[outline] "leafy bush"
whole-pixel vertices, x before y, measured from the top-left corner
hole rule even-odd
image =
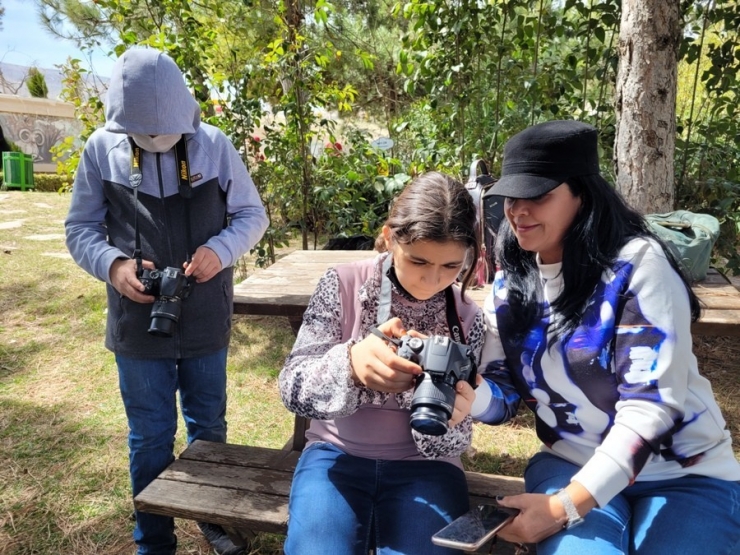
[[[71,189],[71,185],[66,177],[56,174],[34,173],[34,189],[40,192],[60,192]],[[0,171],[0,187],[4,186],[4,180],[2,171]]]
[[[332,236],[345,236],[358,235],[375,236],[386,219],[391,199],[400,191],[408,177],[404,174],[392,175],[391,170],[398,165],[398,161],[387,157],[383,152],[371,146],[369,133],[355,128],[348,128],[344,133],[344,144],[335,140],[328,145],[323,154],[316,159],[316,164],[312,212],[315,232]]]
[[[65,176],[57,174],[35,173],[34,176],[34,183],[36,191],[45,192],[61,192],[71,190],[72,185],[69,178]]]

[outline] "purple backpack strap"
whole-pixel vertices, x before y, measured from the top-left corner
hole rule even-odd
[[[366,281],[372,277],[376,258],[371,258],[357,262],[338,265],[334,268],[338,275],[342,325],[342,343],[352,338],[358,338],[361,321],[360,316],[362,307],[359,298],[359,290]]]

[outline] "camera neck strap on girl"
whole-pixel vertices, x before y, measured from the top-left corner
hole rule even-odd
[[[185,212],[185,225],[188,249],[185,262],[191,262],[192,242],[190,215],[190,200],[192,196],[192,185],[190,179],[190,167],[187,150],[186,138],[183,134],[175,146],[175,150],[178,180],[178,191],[184,200]],[[135,250],[132,256],[136,261],[138,274],[142,273],[142,259],[140,233],[138,223],[138,189],[143,179],[141,160],[141,148],[130,135],[128,138],[131,149],[131,153],[129,183],[133,190],[134,198],[134,204],[137,208],[134,213]]]
[[[389,253],[382,265],[380,294],[378,306],[377,323],[379,325],[390,319],[392,282],[390,276],[393,271],[392,262],[392,254]],[[446,304],[446,315],[449,329],[453,340],[459,343],[466,344],[464,333],[457,311],[452,285],[445,288]]]

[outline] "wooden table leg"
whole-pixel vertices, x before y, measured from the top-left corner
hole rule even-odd
[[[294,335],[298,336],[297,335],[300,328],[303,320],[303,316],[299,316],[301,317],[288,317],[289,322]]]

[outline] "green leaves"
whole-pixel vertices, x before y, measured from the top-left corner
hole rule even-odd
[[[497,173],[505,140],[523,127],[550,118],[579,118],[600,128],[602,159],[611,160],[615,119],[614,94],[621,9],[619,0],[455,0],[364,0],[360,3],[320,0],[307,4],[291,0],[256,2],[252,0],[157,0],[98,0],[94,3],[69,2],[85,12],[62,14],[72,20],[76,38],[91,46],[112,36],[111,49],[117,54],[138,43],[166,49],[186,71],[188,81],[203,107],[205,120],[220,126],[245,153],[271,211],[271,230],[263,247],[267,257],[299,221],[306,245],[308,233],[337,232],[343,224],[354,232],[371,227],[383,216],[388,195],[417,173],[435,168],[461,177],[473,157],[483,157]],[[696,183],[738,183],[740,133],[737,100],[740,96],[740,4],[735,0],[681,1],[684,23],[680,70],[683,74],[677,117],[679,136],[676,165],[683,202],[720,209],[720,193],[735,199],[738,194],[729,186],[696,187]],[[374,125],[374,133],[392,136],[395,146],[387,158],[365,153],[368,141],[341,127],[346,120]],[[346,147],[340,156],[312,156],[312,148],[330,136]],[[86,119],[86,128],[95,129],[97,108],[70,95]],[[250,137],[264,126],[259,161],[247,153]],[[38,0],[48,7],[48,20],[60,17],[58,0]],[[740,209],[732,205],[726,218],[733,221]],[[215,97],[221,113],[217,116],[212,108]]]

